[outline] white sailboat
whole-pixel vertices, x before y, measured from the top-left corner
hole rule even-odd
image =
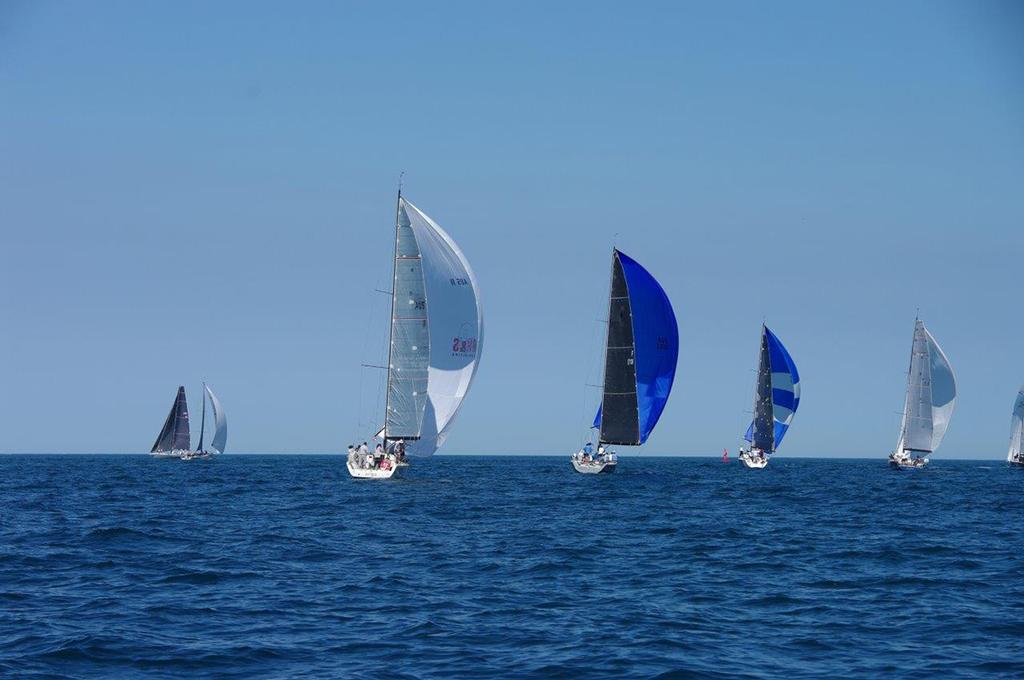
[[[605,446],[616,445],[638,446],[643,444],[656,425],[667,402],[673,384],[678,355],[678,329],[673,309],[664,289],[645,268],[624,253],[614,249],[609,297],[609,317],[605,348],[605,363],[601,403],[592,426],[598,433],[598,447],[596,453],[590,443],[570,457],[573,468],[582,474],[605,474],[614,472],[618,463],[617,454]]]
[[[383,449],[381,453],[352,451],[347,457],[346,465],[351,476],[366,479],[385,479],[394,476],[410,457],[431,455],[444,443],[478,368],[483,342],[483,321],[478,284],[469,263],[455,242],[437,223],[402,196],[400,188],[396,210],[394,262],[384,425],[377,434]]]
[[[1017,394],[1011,419],[1011,432],[1009,448],[1007,456],[1007,461],[1011,464],[1024,466],[1024,449],[1022,449],[1024,437],[1024,388],[1023,386]]]
[[[770,458],[777,450],[790,426],[800,401],[800,378],[792,357],[775,334],[762,323],[757,380],[755,385],[754,418],[744,437],[749,446],[745,449],[741,446],[738,458],[749,468],[762,469],[766,467]]]
[[[929,463],[928,456],[938,448],[944,436],[956,405],[957,389],[955,375],[946,356],[921,319],[916,319],[913,338],[911,359],[908,371],[907,388],[898,444],[896,448],[889,456],[889,464],[898,469],[921,469]]]
[[[226,444],[227,430],[225,414],[218,399],[210,388],[204,382],[203,407],[201,425],[201,433],[198,448],[190,449],[190,437],[189,416],[184,386],[179,386],[176,396],[164,425],[151,450],[151,456],[177,458],[187,460],[209,456],[211,452],[206,450],[203,445],[205,429],[206,396],[209,396],[215,420],[215,433],[211,445],[212,453],[222,453]]]

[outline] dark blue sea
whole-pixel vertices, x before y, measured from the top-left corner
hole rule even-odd
[[[891,472],[882,459],[852,461],[775,459],[764,472],[707,459],[623,458],[615,475],[581,476],[572,471],[567,457],[440,457],[415,463],[401,480],[371,482],[348,479],[340,456],[228,456],[208,461],[155,460],[145,456],[0,456],[0,676],[14,678],[438,678],[935,677],[1024,676],[1024,471],[996,462],[936,461],[923,472]]]

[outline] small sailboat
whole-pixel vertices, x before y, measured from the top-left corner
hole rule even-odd
[[[598,448],[595,456],[589,445],[571,456],[572,465],[577,472],[588,474],[611,473],[617,468],[617,454],[607,447],[611,445],[638,446],[645,442],[659,420],[672,388],[678,357],[678,326],[669,298],[655,278],[637,262],[617,249],[613,249],[608,325],[605,348],[605,365],[602,386],[602,399],[592,426],[598,433]]]
[[[483,342],[483,321],[478,284],[469,263],[453,239],[432,219],[403,197],[399,188],[396,213],[389,345],[384,423],[376,437],[383,441],[381,453],[353,450],[347,457],[346,465],[351,477],[367,479],[388,479],[406,464],[406,456],[429,456],[443,445],[472,382],[479,364]]]
[[[203,405],[201,424],[201,433],[198,447],[194,450],[190,448],[189,416],[184,386],[179,386],[172,408],[158,437],[151,450],[151,455],[158,457],[170,457],[188,460],[207,457],[212,453],[222,453],[226,445],[227,430],[226,417],[218,399],[211,389],[204,382]],[[205,417],[207,396],[209,396],[215,422],[215,432],[209,451],[203,445],[205,430]]]
[[[746,450],[741,446],[739,458],[748,468],[760,469],[766,467],[771,456],[778,449],[791,423],[800,402],[800,378],[793,359],[776,335],[762,323],[759,360],[754,403],[754,418],[744,437],[749,446]]]
[[[957,391],[956,378],[946,356],[921,319],[915,319],[911,359],[908,371],[907,388],[898,444],[896,448],[889,456],[889,464],[898,469],[922,469],[929,461],[928,455],[935,451],[941,443],[956,405]]]
[[[1023,386],[1017,394],[1011,419],[1011,433],[1009,449],[1007,456],[1007,461],[1012,464],[1024,466],[1024,450],[1022,450],[1022,446],[1024,438],[1024,388]]]

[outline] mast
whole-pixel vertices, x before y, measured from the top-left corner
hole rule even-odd
[[[401,202],[402,180],[405,172],[401,172],[396,202],[394,244],[392,282],[391,309],[389,327],[388,356],[385,394],[386,404],[384,422],[382,429],[385,448],[388,440],[387,426],[389,415],[391,411],[391,391],[390,387],[392,368],[392,354],[394,338],[395,304],[397,281],[397,269],[399,229]]]
[[[609,326],[611,319],[613,300],[614,276],[616,253],[616,249],[613,245],[613,254],[609,277],[608,310],[606,325],[604,336],[604,341],[602,368],[602,392],[601,421],[598,425],[598,446],[604,444],[603,432],[604,430],[603,425],[605,413],[605,396],[607,393],[607,362],[608,344]]]
[[[201,432],[198,446],[197,451],[202,452],[203,450],[203,444],[205,424],[205,416],[206,394],[206,385],[203,381],[203,400],[202,404],[201,427]]]

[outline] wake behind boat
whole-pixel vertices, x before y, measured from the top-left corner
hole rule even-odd
[[[915,319],[911,359],[908,371],[907,387],[898,445],[889,456],[889,464],[896,469],[921,469],[930,462],[928,456],[938,448],[944,436],[956,404],[957,389],[955,375],[946,356],[921,319]]]
[[[345,466],[352,477],[366,479],[389,479],[406,465],[406,456],[430,456],[443,444],[474,378],[482,349],[483,323],[477,281],[467,260],[453,239],[435,222],[402,196],[400,188],[396,211],[394,252],[384,425],[375,438],[381,440],[381,451],[370,454],[363,445],[348,455]]]
[[[614,248],[609,299],[609,316],[606,340],[602,400],[592,425],[598,432],[598,447],[595,455],[590,442],[571,457],[572,468],[583,474],[613,473],[618,463],[617,454],[606,445],[641,446],[653,430],[667,402],[673,384],[678,355],[678,329],[673,309],[664,289],[645,268],[622,252]]]
[[[776,335],[762,323],[762,329],[754,404],[754,418],[744,437],[749,446],[746,450],[741,446],[738,458],[749,468],[762,469],[766,467],[771,456],[779,447],[791,423],[800,401],[800,378],[793,359]]]
[[[200,440],[196,449],[190,449],[189,416],[184,386],[180,386],[170,412],[160,433],[151,450],[151,455],[155,457],[176,458],[187,460],[211,457],[209,455],[222,453],[225,449],[227,433],[226,417],[219,401],[211,389],[204,382],[203,403]],[[215,421],[215,434],[209,450],[204,448],[205,418],[207,395],[209,398]]]
[[[1007,458],[1007,462],[1014,465],[1024,466],[1024,451],[1022,451],[1022,440],[1024,440],[1024,387],[1022,387],[1018,393],[1015,403],[1011,419],[1011,432],[1010,443]]]

